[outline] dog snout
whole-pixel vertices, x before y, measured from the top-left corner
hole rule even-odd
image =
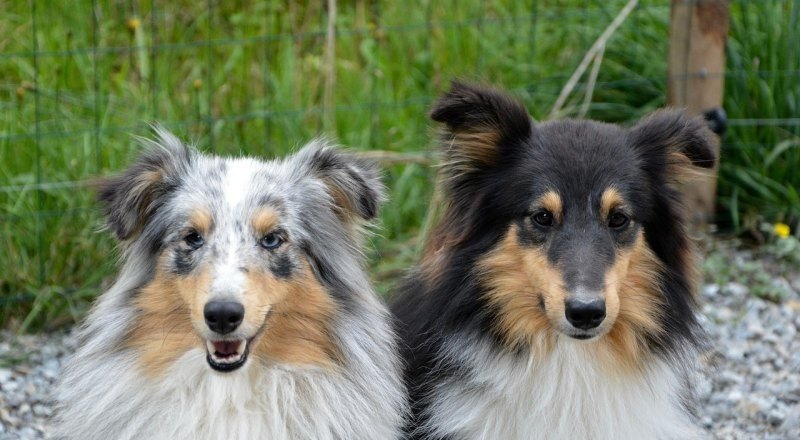
[[[578,299],[569,299],[565,305],[565,313],[567,321],[573,326],[578,329],[585,330],[596,328],[602,323],[606,316],[605,300],[601,299],[584,300]]]
[[[204,316],[207,326],[213,331],[220,334],[227,334],[233,332],[242,323],[245,312],[244,306],[238,302],[228,301],[211,301],[206,304],[204,308]]]

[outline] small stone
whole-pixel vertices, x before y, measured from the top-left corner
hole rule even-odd
[[[37,389],[35,384],[34,381],[30,380],[25,384],[24,390],[25,394],[29,395],[30,396],[34,395],[37,393]]]
[[[730,322],[733,321],[736,315],[731,309],[726,307],[721,307],[716,313],[717,322],[723,324],[730,325]]]
[[[0,368],[0,387],[2,387],[2,384],[7,382],[11,380],[13,374],[11,370],[4,368]]]
[[[768,422],[773,426],[778,426],[782,424],[786,419],[786,414],[776,409],[777,410],[772,410],[768,412],[767,417]]]
[[[800,313],[800,300],[794,299],[793,299],[786,302],[786,306],[796,313]]]
[[[743,382],[743,378],[739,375],[732,371],[728,370],[724,370],[719,374],[718,379],[721,385],[725,385],[740,384]]]
[[[798,275],[791,278],[790,283],[792,287],[796,292],[800,292],[800,275]]]
[[[17,412],[24,415],[25,414],[31,412],[31,408],[29,404],[27,403],[22,403],[19,407]]]
[[[749,293],[749,289],[745,285],[735,282],[730,282],[723,287],[723,291],[724,291],[733,296],[738,297],[744,297]]]
[[[59,374],[60,366],[58,361],[54,359],[50,359],[43,364],[41,370],[44,377],[50,380],[54,380],[54,379],[58,378]]]
[[[32,409],[33,413],[37,416],[42,417],[48,417],[52,415],[53,411],[50,407],[41,404],[37,404],[32,407]]]
[[[735,404],[739,403],[742,399],[743,396],[740,390],[733,390],[727,395],[727,400],[732,403]]]
[[[761,337],[764,333],[764,329],[760,322],[756,321],[757,322],[752,322],[747,326],[747,330],[750,334],[750,338],[756,338]]]
[[[786,431],[795,430],[800,430],[800,404],[797,404],[790,408],[786,415],[785,420],[782,425],[781,428]]]
[[[21,438],[25,439],[29,439],[38,438],[40,437],[35,429],[30,427],[23,427],[19,432]]]
[[[717,295],[719,293],[720,289],[719,285],[715,284],[708,284],[703,287],[703,292],[704,296],[709,297],[713,297]]]
[[[740,361],[744,359],[745,351],[741,347],[737,346],[730,346],[725,354],[726,358],[733,361]]]

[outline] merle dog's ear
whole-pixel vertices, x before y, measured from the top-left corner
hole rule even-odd
[[[717,159],[713,146],[717,140],[703,119],[689,117],[683,111],[675,110],[660,110],[641,120],[630,132],[631,139],[634,147],[642,153],[647,171],[671,181],[679,181],[699,168],[714,168]]]
[[[164,202],[167,195],[176,188],[179,182],[181,171],[191,160],[191,151],[184,146],[180,140],[163,128],[155,127],[157,136],[156,140],[140,139],[147,149],[135,163],[121,174],[102,180],[98,185],[98,197],[103,207],[108,226],[120,240],[129,240],[140,232],[149,219]]]
[[[453,82],[450,90],[435,103],[429,115],[435,121],[445,124],[442,143],[442,169],[446,176],[454,177],[461,176],[492,167],[506,151],[504,149],[530,137],[533,129],[531,118],[523,105],[518,101],[506,94],[495,89],[458,82]]]
[[[369,220],[377,217],[380,205],[385,197],[379,169],[376,163],[355,156],[328,145],[323,141],[314,141],[297,153],[294,159],[312,175],[318,178],[324,183],[335,203],[340,217],[343,221],[351,222],[358,219]]]

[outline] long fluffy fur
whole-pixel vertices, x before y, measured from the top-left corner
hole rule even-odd
[[[183,146],[177,138],[159,128],[157,141],[146,141],[149,152],[126,174],[107,183],[102,189],[112,229],[123,242],[123,264],[116,283],[100,297],[81,328],[79,349],[69,362],[58,391],[57,437],[72,439],[205,439],[236,438],[391,439],[400,436],[406,403],[395,339],[385,306],[377,299],[365,274],[360,246],[361,220],[374,217],[383,193],[373,166],[339,152],[322,141],[314,141],[297,154],[282,161],[262,162],[251,159],[224,159],[203,155]],[[328,327],[336,352],[335,366],[299,365],[252,357],[242,368],[227,374],[210,370],[202,345],[181,353],[162,374],[151,375],[141,359],[141,353],[125,344],[140,312],[133,304],[143,286],[150,282],[157,269],[156,258],[167,238],[158,222],[167,223],[166,214],[187,209],[171,195],[218,179],[245,179],[242,194],[229,193],[231,188],[197,194],[201,199],[245,198],[245,204],[272,197],[282,199],[282,210],[292,213],[295,241],[304,243],[303,253],[313,267],[314,275],[337,305]],[[166,178],[153,188],[130,186],[131,174],[156,171],[170,173],[172,184]],[[114,206],[119,197],[129,197],[126,207]],[[121,189],[128,194],[112,194]],[[261,337],[270,338],[269,329]]]
[[[409,439],[535,439],[556,438],[681,439],[698,437],[691,413],[689,380],[701,331],[696,324],[692,248],[683,224],[678,190],[672,185],[693,168],[711,168],[715,163],[710,134],[701,122],[676,111],[660,111],[630,129],[589,121],[557,121],[534,125],[524,106],[498,90],[458,83],[434,105],[431,117],[444,125],[441,143],[444,208],[442,218],[427,242],[419,265],[399,287],[392,304],[404,343],[405,373],[413,414],[406,430]],[[616,321],[592,340],[576,340],[557,328],[556,317],[565,322],[562,300],[560,315],[544,303],[587,288],[590,278],[602,293],[613,283],[619,291],[606,296],[606,307],[613,302]],[[612,232],[604,223],[614,205],[602,206],[618,196],[632,221],[623,232]],[[560,226],[542,228],[532,222],[544,205]]]

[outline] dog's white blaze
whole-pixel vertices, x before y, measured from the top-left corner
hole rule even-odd
[[[209,297],[209,301],[218,300],[236,300],[241,301],[247,278],[239,268],[241,265],[236,256],[235,248],[225,250],[228,254],[227,258],[215,268],[215,274],[213,280]]]
[[[700,437],[681,403],[680,394],[684,386],[679,372],[663,361],[655,361],[644,374],[628,375],[622,373],[611,375],[601,370],[585,343],[560,339],[551,355],[545,359],[524,358],[507,354],[499,355],[485,343],[453,355],[453,362],[463,362],[472,373],[467,380],[457,379],[444,382],[433,393],[430,411],[433,416],[427,425],[420,428],[422,432],[462,439],[500,439],[509,440],[550,439],[689,439]]]
[[[259,170],[263,170],[263,164],[251,159],[245,158],[231,160],[224,177],[223,190],[223,197],[230,207],[235,208],[243,202],[248,194],[252,193],[252,188],[255,180],[254,177]]]

